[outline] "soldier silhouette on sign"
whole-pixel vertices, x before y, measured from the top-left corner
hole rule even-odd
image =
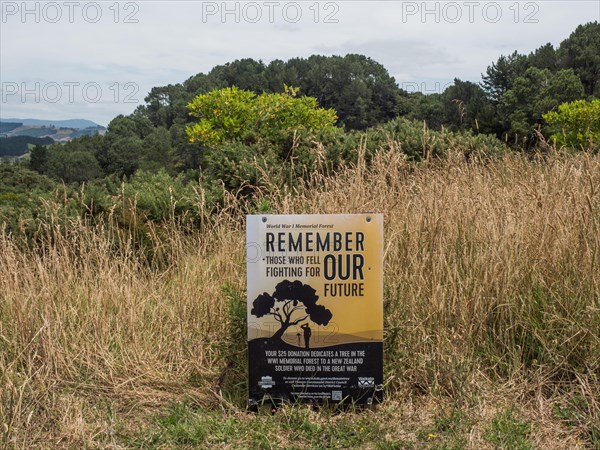
[[[312,333],[311,329],[307,323],[304,324],[300,326],[303,330],[304,334],[305,348],[307,349],[311,348],[309,346],[310,338]]]

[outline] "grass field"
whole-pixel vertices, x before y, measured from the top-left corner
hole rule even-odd
[[[62,220],[60,205],[51,206],[40,222],[39,240],[27,247],[5,232],[0,234],[0,448],[345,448],[600,449],[600,155],[529,157],[512,155],[486,162],[466,162],[460,157],[414,164],[393,150],[380,153],[368,167],[362,162],[331,177],[316,175],[296,190],[269,186],[257,209],[279,213],[382,212],[385,216],[385,404],[369,411],[290,405],[256,414],[245,411],[245,316],[244,213],[249,206],[230,197],[218,214],[207,214],[201,228],[190,230],[173,222],[147,229],[161,263],[151,264],[135,251],[134,237],[116,227],[111,216],[92,227],[83,220]],[[197,202],[202,204],[202,190],[199,186]]]

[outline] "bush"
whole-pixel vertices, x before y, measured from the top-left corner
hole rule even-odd
[[[446,157],[450,154],[461,153],[467,158],[474,156],[482,158],[500,155],[506,151],[506,145],[494,136],[481,134],[475,135],[469,131],[456,132],[446,131],[436,131],[429,128],[422,122],[401,118],[397,118],[383,125],[370,130],[365,137],[365,145],[369,153],[392,146],[398,146],[409,160],[417,161],[433,157]]]
[[[137,210],[145,216],[147,220],[156,221],[165,221],[177,217],[182,217],[186,214],[196,215],[197,210],[191,185],[183,182],[182,177],[173,178],[164,170],[159,170],[156,174],[144,171],[139,171],[131,178],[129,182],[124,184],[124,194],[129,203],[137,205]]]
[[[333,125],[337,118],[335,110],[319,108],[314,97],[296,97],[298,89],[286,87],[284,93],[265,93],[257,95],[249,91],[240,90],[235,87],[212,91],[197,97],[188,105],[191,114],[200,121],[188,128],[187,133],[192,142],[198,141],[209,147],[214,147],[227,142],[238,141],[249,143],[257,141],[283,146],[290,143],[297,131],[315,132]]]
[[[575,149],[583,149],[587,148],[597,150],[600,146],[600,99],[595,99],[590,101],[580,100],[574,102],[561,104],[558,108],[558,111],[552,111],[547,113],[543,117],[551,126],[554,132],[550,138],[556,142],[554,143],[564,146],[568,146]]]
[[[47,167],[46,172],[49,176],[67,183],[81,183],[98,177],[102,175],[102,170],[94,155],[87,151],[75,151],[71,152],[59,146],[54,146],[49,149],[47,157]]]

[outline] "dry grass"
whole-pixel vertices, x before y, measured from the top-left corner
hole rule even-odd
[[[443,430],[420,436],[419,430],[450,407],[468,416],[456,445],[472,448],[492,447],[488,432],[493,416],[515,404],[532,427],[527,439],[535,447],[600,447],[600,157],[585,155],[539,159],[511,156],[481,164],[456,160],[409,165],[395,150],[379,153],[368,168],[364,163],[341,171],[336,177],[311,176],[304,187],[288,190],[272,186],[260,204],[277,213],[383,212],[386,220],[385,278],[386,368],[388,404],[367,417],[389,424],[377,437],[394,448],[416,445],[434,446]],[[26,250],[5,233],[0,236],[0,446],[19,448],[170,446],[169,441],[150,444],[130,438],[156,425],[153,418],[169,405],[185,400],[204,412],[239,422],[244,374],[238,365],[243,347],[237,304],[244,295],[244,205],[232,199],[222,211],[206,219],[202,230],[185,230],[173,223],[149,228],[148,237],[167,264],[150,267],[137,252],[132,236],[118,231],[110,217],[93,228],[81,220],[61,220],[59,208],[45,219],[40,241]],[[274,416],[276,437],[290,435],[295,446],[315,446],[310,437],[294,434],[286,410]],[[353,446],[373,449],[366,438],[356,442]],[[310,420],[329,424],[322,412]],[[242,441],[222,447],[252,446]]]

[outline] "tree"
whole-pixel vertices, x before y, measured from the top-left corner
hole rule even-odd
[[[318,325],[326,326],[332,318],[332,314],[330,310],[321,305],[316,304],[319,298],[312,287],[297,280],[293,282],[285,280],[276,285],[274,293],[271,295],[264,293],[258,296],[253,302],[251,314],[259,318],[269,315],[274,317],[280,325],[280,327],[271,338],[271,340],[281,340],[285,332],[289,327],[297,325],[307,319],[309,319]]]
[[[106,153],[99,160],[104,170],[108,173],[115,173],[121,176],[130,176],[139,168],[140,160],[143,154],[143,139],[153,132],[154,128],[150,120],[144,115],[138,112],[128,116],[119,115],[112,120],[109,124],[104,138],[106,145]]]
[[[114,138],[123,137],[131,137],[133,136],[142,139],[152,131],[153,125],[151,121],[143,114],[135,113],[128,116],[119,115],[112,120],[109,124],[105,136],[109,141]]]
[[[82,150],[76,151],[71,151],[59,145],[55,145],[48,150],[47,174],[56,179],[64,181],[66,183],[81,183],[102,176],[102,171],[98,162],[91,152]]]
[[[31,169],[41,174],[45,173],[47,169],[48,154],[48,150],[46,146],[39,145],[35,145],[31,151],[30,156],[29,165]]]
[[[508,56],[502,55],[497,62],[488,67],[482,81],[483,88],[488,96],[489,99],[496,103],[500,102],[503,96],[508,90],[512,88],[514,81],[526,71],[529,66],[527,57],[515,51],[515,52]]]
[[[152,132],[145,137],[143,143],[143,149],[139,167],[140,169],[152,172],[158,172],[161,168],[171,172],[173,165],[173,154],[171,142],[171,135],[166,128],[160,126],[152,130]]]
[[[323,107],[336,109],[341,123],[349,129],[364,129],[389,120],[397,116],[399,97],[402,93],[395,80],[382,65],[364,55],[350,54],[343,57],[337,56],[330,57],[315,55],[307,59],[293,59],[288,62],[288,67],[293,68],[297,75],[299,86],[304,94],[315,97]]]
[[[191,143],[186,132],[186,124],[175,123],[169,130],[170,135],[171,137],[174,163],[174,167],[177,172],[179,172],[191,169],[197,170],[199,168],[203,150],[201,143]]]
[[[146,115],[155,127],[162,126],[168,128],[172,126],[175,121],[185,121],[187,114],[186,104],[194,97],[187,92],[184,86],[180,84],[159,87],[153,87],[145,99],[146,105],[141,107],[139,111]]]
[[[547,113],[543,117],[551,126],[554,132],[550,138],[560,145],[566,145],[576,149],[583,148],[596,148],[600,147],[600,100],[595,99],[590,101],[580,100],[570,103],[564,103],[559,106],[557,111],[552,111]]]
[[[600,23],[596,22],[591,22],[587,24],[578,26],[576,30],[565,40],[561,43],[557,52],[559,66],[566,69],[571,67],[580,78],[584,86],[586,94],[600,97]]]
[[[531,67],[536,67],[542,69],[549,69],[553,71],[557,71],[557,58],[556,51],[551,43],[548,43],[543,46],[538,48],[527,57],[528,62]]]
[[[231,87],[236,86],[241,89],[246,90],[250,90],[254,92],[259,93],[267,90],[267,84],[265,76],[266,66],[260,61],[256,61],[250,58],[246,58],[223,65],[216,66],[209,72],[208,76],[219,82],[224,87]],[[281,90],[281,84],[276,88]]]
[[[562,103],[584,98],[584,89],[579,77],[571,70],[561,70],[554,73],[547,69],[540,69],[532,67],[514,81],[512,88],[507,91],[503,97],[499,109],[501,116],[505,121],[507,129],[525,138],[529,136],[535,126],[543,124],[542,115],[555,108]]]
[[[124,136],[117,139],[111,140],[108,148],[107,157],[108,165],[104,168],[107,173],[114,173],[120,176],[132,176],[139,167],[141,157],[143,153],[143,140],[136,136]]]
[[[498,131],[496,126],[497,120],[495,109],[491,102],[487,98],[482,88],[477,84],[471,82],[455,79],[454,84],[448,87],[441,95],[444,111],[444,124],[454,130],[460,130],[469,129],[483,133],[490,133]]]
[[[265,91],[270,92],[280,92],[282,88],[285,84],[293,86],[301,86],[300,73],[296,65],[292,64],[292,60],[285,62],[281,60],[273,60],[266,68],[265,75],[267,86]]]
[[[420,92],[415,92],[410,94],[409,95],[407,105],[408,113],[406,114],[406,118],[426,123],[427,128],[439,130],[445,123],[444,104],[442,98],[442,94],[437,93],[427,94],[427,95]]]
[[[214,67],[207,75],[199,74],[187,80],[183,85],[187,91],[195,96],[226,87],[235,87],[257,93],[281,93],[284,85],[300,87],[302,95],[313,97],[325,108],[334,108],[337,112],[341,123],[350,129],[363,129],[389,120],[397,116],[399,98],[402,94],[394,79],[382,65],[364,55],[351,54],[344,56],[328,56],[314,55],[308,58],[293,58],[287,61],[274,60],[267,67],[263,62],[250,59],[238,60],[228,64]],[[161,102],[166,105],[172,100],[165,96],[161,88],[157,88],[156,95],[148,97],[157,105],[153,109],[159,108]]]

